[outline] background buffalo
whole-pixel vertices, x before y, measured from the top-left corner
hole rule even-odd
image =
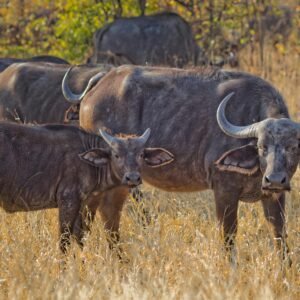
[[[78,111],[79,107],[72,106],[65,100],[61,90],[61,84],[64,76],[69,67],[68,65],[39,62],[27,62],[23,63],[15,63],[11,65],[0,74],[0,119],[25,123],[37,123],[41,124],[50,123],[66,123],[73,122],[78,123]],[[77,66],[72,73],[71,86],[79,92],[87,85],[91,77],[99,73],[104,74],[113,67],[110,65],[99,65],[96,66],[90,65]]]
[[[191,27],[183,18],[176,14],[167,12],[154,15],[118,19],[95,32],[93,39],[94,47],[94,54],[92,60],[94,62],[102,62],[100,57],[98,57],[98,53],[112,52],[112,53],[126,57],[132,63],[138,65],[165,65],[179,67],[189,64],[196,65],[200,51],[194,39]]]
[[[70,63],[61,58],[53,56],[43,55],[45,56],[33,56],[35,57],[20,59],[22,58],[0,58],[0,72],[1,72],[7,68],[10,65],[14,63],[29,62],[42,62],[60,64],[68,64]]]

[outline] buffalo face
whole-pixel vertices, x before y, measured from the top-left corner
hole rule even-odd
[[[297,168],[300,157],[300,139],[299,130],[297,130],[292,122],[288,119],[280,119],[276,120],[272,119],[265,123],[259,131],[257,144],[260,166],[263,176],[262,185],[262,189],[266,191],[273,191],[290,190],[290,180]]]
[[[108,149],[92,149],[86,152],[84,156],[80,156],[88,162],[98,167],[108,164],[112,174],[124,185],[131,187],[135,187],[142,183],[141,172],[141,167],[145,164],[151,167],[158,167],[172,162],[174,158],[173,154],[162,148],[145,148],[145,145],[150,135],[150,129],[147,129],[142,136],[137,137],[135,136],[128,136],[118,137],[112,136],[100,129],[100,134],[109,147]]]
[[[231,93],[222,101],[218,109],[217,118],[220,127],[227,135],[238,138],[253,138],[257,139],[253,143],[234,149],[230,150],[222,155],[216,163],[217,167],[221,170],[230,171],[251,175],[255,173],[260,169],[263,176],[262,181],[262,189],[264,193],[273,192],[281,192],[286,190],[290,190],[290,180],[297,168],[300,158],[300,125],[286,118],[282,119],[277,119],[269,118],[257,123],[247,126],[236,126],[231,124],[225,116],[225,108],[227,103],[234,93]]]
[[[131,136],[122,138],[113,137],[102,131],[99,132],[103,138],[110,147],[111,157],[111,165],[113,173],[121,180],[122,184],[127,185],[130,187],[135,187],[142,183],[141,172],[141,168],[145,162],[148,166],[157,167],[172,162],[174,159],[172,154],[166,150],[161,148],[144,148],[150,136],[150,129],[147,129],[142,136],[136,137]]]

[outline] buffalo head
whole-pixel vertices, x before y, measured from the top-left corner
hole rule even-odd
[[[101,167],[109,164],[111,171],[118,180],[123,184],[132,187],[136,186],[142,183],[141,174],[141,167],[145,164],[151,167],[159,167],[171,163],[174,159],[173,154],[162,148],[145,148],[145,145],[150,135],[150,129],[148,129],[140,136],[130,136],[126,135],[122,137],[118,137],[112,136],[100,129],[100,134],[109,147],[107,149],[99,148],[89,150],[79,155],[81,159],[96,167]]]
[[[224,133],[232,137],[243,139],[250,138],[255,138],[255,142],[249,144],[236,149],[232,149],[222,155],[220,159],[216,162],[217,167],[221,170],[237,172],[249,175],[253,174],[260,169],[263,175],[262,184],[262,190],[265,192],[281,192],[285,190],[290,190],[290,180],[297,168],[300,158],[300,125],[287,118],[278,119],[268,118],[262,121],[246,126],[235,126],[228,121],[225,115],[225,109],[227,103],[234,93],[231,93],[225,97],[218,107],[217,114],[217,120],[220,127]]]

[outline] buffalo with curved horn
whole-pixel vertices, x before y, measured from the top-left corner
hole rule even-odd
[[[229,122],[225,114],[225,110],[228,102],[234,96],[233,92],[226,96],[220,104],[217,111],[217,118],[218,124],[223,132],[228,136],[239,139],[245,139],[254,138],[255,141],[241,147],[229,150],[217,160],[216,165],[221,171],[234,172],[250,175],[253,175],[258,172],[262,178],[261,185],[262,195],[266,217],[275,226],[275,235],[279,242],[283,244],[283,256],[288,252],[288,248],[286,244],[286,234],[284,230],[284,191],[290,191],[290,180],[295,172],[300,158],[300,124],[294,122],[288,118],[267,118],[261,121],[245,126],[236,126]],[[268,197],[276,198],[279,204],[277,205],[274,199],[274,204],[270,203],[267,206]],[[233,246],[233,240],[231,240],[231,246]]]
[[[261,200],[267,220],[274,226],[275,235],[285,248],[286,239],[284,214],[285,190],[289,190],[289,181],[296,169],[300,158],[299,139],[299,125],[289,119],[288,110],[281,95],[271,84],[260,78],[246,73],[220,70],[183,70],[167,68],[131,66],[121,66],[108,72],[93,89],[93,93],[87,93],[81,101],[80,124],[83,128],[94,131],[101,127],[110,128],[114,134],[122,132],[139,134],[146,128],[151,128],[152,135],[148,142],[151,147],[159,145],[169,149],[176,157],[176,162],[163,167],[159,171],[153,168],[143,167],[142,172],[144,180],[156,187],[170,191],[189,192],[213,189],[218,219],[223,226],[226,247],[234,252],[234,240],[237,230],[237,214],[239,201],[251,202]],[[124,202],[128,192],[123,189],[114,189],[103,196],[108,201]],[[218,125],[216,114],[219,104],[226,97],[219,109],[219,119],[222,129]],[[226,107],[227,123],[224,112],[224,106],[230,97],[231,100]],[[257,123],[248,127],[243,125]],[[234,127],[230,123],[240,125]]]
[[[71,104],[65,99],[61,89],[61,84],[65,74],[69,67],[69,65],[40,62],[24,62],[11,64],[0,75],[0,119],[14,122],[43,124],[48,123],[73,123],[78,124],[79,112],[79,101],[74,101],[70,100]],[[72,73],[68,77],[69,84],[73,91],[82,91],[87,85],[87,89],[91,89],[99,79],[113,67],[106,65],[89,66],[85,65],[72,67]]]

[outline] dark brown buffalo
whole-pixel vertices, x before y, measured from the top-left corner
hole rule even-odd
[[[181,17],[174,13],[165,12],[154,15],[118,19],[95,32],[93,39],[94,43],[94,55],[93,62],[103,62],[97,59],[99,53],[104,53],[109,51],[114,54],[124,57],[135,65],[164,65],[180,67],[189,64],[196,64],[198,59],[199,49],[194,39],[190,25]]]
[[[149,146],[161,145],[168,148],[176,157],[176,162],[157,170],[143,167],[143,176],[145,180],[156,187],[170,191],[199,191],[211,188],[214,192],[218,219],[223,226],[226,245],[230,250],[234,251],[234,240],[237,229],[237,214],[239,200],[249,202],[261,200],[267,220],[274,226],[275,236],[286,248],[286,239],[284,210],[285,202],[285,191],[290,189],[290,181],[297,167],[300,157],[300,125],[290,120],[288,110],[280,93],[269,83],[258,77],[246,73],[217,70],[211,72],[199,70],[187,70],[160,68],[122,66],[107,73],[98,84],[84,95],[77,96],[81,98],[80,123],[85,129],[95,131],[102,126],[111,128],[113,133],[132,132],[139,134],[146,128],[151,127],[153,134],[149,140]],[[226,108],[226,116],[231,123],[241,126],[256,123],[246,130],[247,134],[235,133],[235,129],[230,129],[221,122],[222,131],[217,122],[216,113],[221,100],[231,92],[235,93]],[[120,188],[111,191],[103,196],[105,200],[114,199],[124,202],[126,195],[124,189]],[[67,80],[65,80],[63,87],[65,90]],[[77,95],[71,94],[73,100]],[[265,120],[261,125],[255,124]]]
[[[58,57],[45,55],[46,56],[36,56],[29,58],[19,59],[21,58],[0,58],[0,72],[4,71],[7,67],[14,63],[29,62],[43,62],[47,63],[66,64],[70,64],[65,60],[63,59]]]
[[[78,107],[70,105],[65,99],[61,90],[61,83],[68,66],[50,63],[34,62],[12,64],[0,74],[0,120],[17,121],[24,123],[66,123],[73,122],[78,123]],[[72,73],[71,84],[73,90],[82,91],[89,81],[91,85],[94,81],[89,79],[92,77],[97,80],[113,67],[108,65],[84,66],[77,66]]]
[[[118,233],[119,223],[123,202],[116,201],[111,203],[102,200],[99,196],[105,192],[118,186],[131,187],[141,184],[140,168],[144,163],[152,167],[157,167],[162,164],[170,163],[173,159],[173,154],[161,148],[144,148],[150,133],[149,128],[141,137],[125,136],[121,138],[111,136],[100,130],[101,137],[87,132],[77,127],[69,125],[54,125],[36,126],[7,123],[0,123],[0,139],[1,147],[0,154],[1,164],[0,179],[1,185],[0,204],[6,212],[30,211],[53,208],[58,208],[61,238],[60,243],[61,250],[65,253],[70,242],[70,234],[74,235],[81,246],[84,233],[88,228],[88,211],[92,220],[98,205],[107,230],[113,228],[116,234],[111,238],[118,239]]]

